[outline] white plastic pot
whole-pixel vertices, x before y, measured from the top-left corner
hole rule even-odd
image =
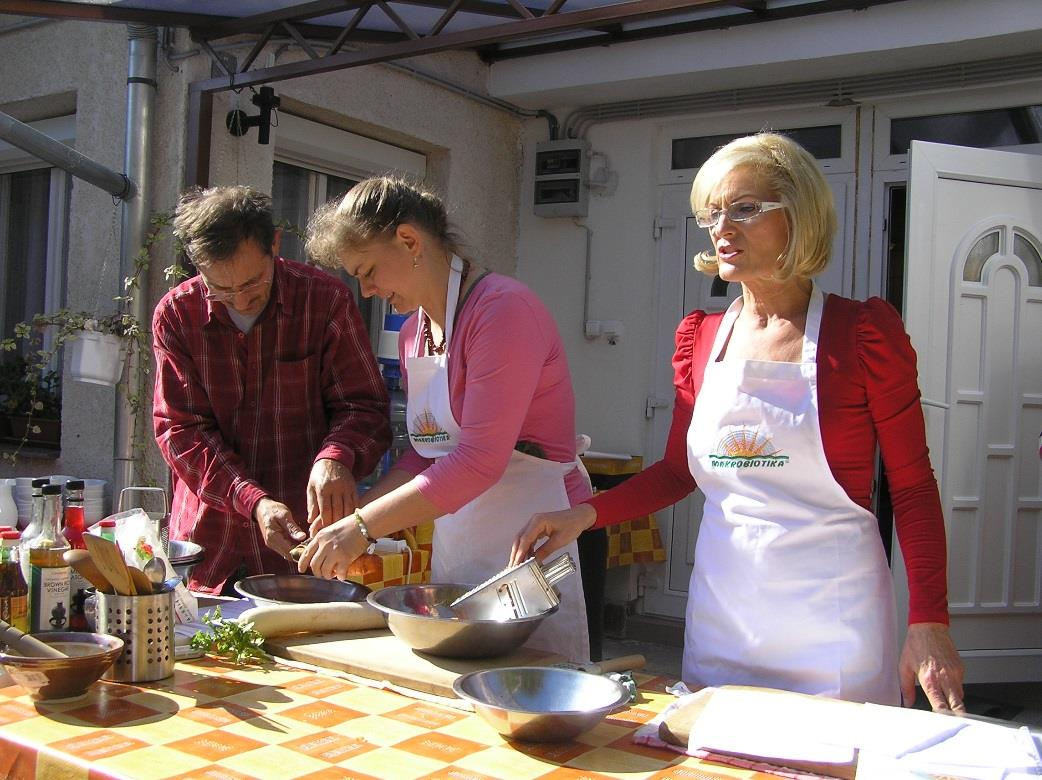
[[[100,333],[93,331],[82,331],[71,343],[70,375],[74,380],[96,384],[115,386],[121,378],[126,354],[124,339],[118,335]]]

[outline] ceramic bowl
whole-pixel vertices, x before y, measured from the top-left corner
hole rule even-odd
[[[123,651],[124,643],[122,639],[104,634],[77,632],[44,632],[33,636],[67,654],[69,658],[46,658],[22,656],[11,652],[0,653],[0,661],[14,682],[26,689],[32,699],[50,701],[76,698],[86,695],[87,689],[107,671]]]

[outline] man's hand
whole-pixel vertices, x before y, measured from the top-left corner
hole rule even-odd
[[[358,506],[357,486],[349,469],[338,461],[330,459],[318,459],[312,468],[307,489],[308,522],[312,536],[321,529],[351,514]]]
[[[260,528],[263,540],[268,547],[284,557],[289,558],[289,551],[299,543],[306,539],[306,534],[295,522],[289,508],[285,504],[266,497],[258,501],[254,509],[253,516]]]
[[[899,665],[899,674],[904,706],[911,707],[915,699],[915,682],[917,677],[934,711],[951,711],[964,713],[963,686],[964,668],[946,625],[938,623],[917,623],[909,626]]]

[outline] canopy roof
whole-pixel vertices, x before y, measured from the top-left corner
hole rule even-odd
[[[487,62],[570,49],[611,44],[880,5],[903,0],[565,0],[313,0],[304,3],[287,0],[7,0],[0,0],[0,13],[188,28],[195,41],[205,46],[222,39],[247,37],[254,44],[250,54],[238,66],[238,73],[228,75],[236,88],[366,64],[450,50],[474,50]],[[266,43],[281,39],[294,39],[308,55],[309,60],[265,69],[250,69]]]

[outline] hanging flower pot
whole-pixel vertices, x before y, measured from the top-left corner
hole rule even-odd
[[[117,335],[88,330],[83,330],[70,343],[71,350],[70,377],[78,381],[111,386],[117,385],[122,375],[126,351],[125,339]]]

